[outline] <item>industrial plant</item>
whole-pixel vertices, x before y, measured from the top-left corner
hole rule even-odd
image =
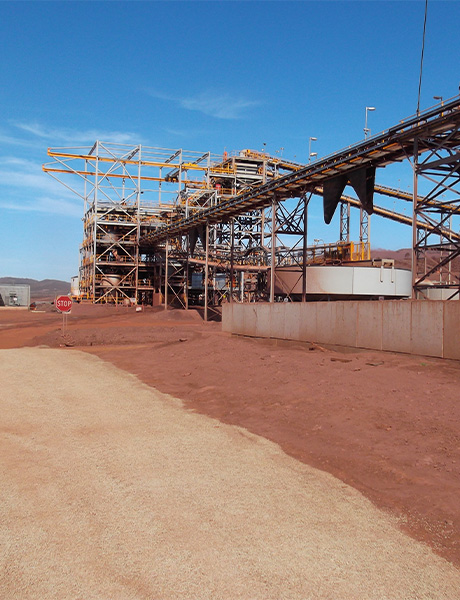
[[[459,214],[460,100],[459,96],[402,121],[383,132],[333,154],[302,164],[260,151],[245,149],[219,155],[191,151],[126,145],[97,141],[90,147],[48,149],[50,160],[42,169],[84,199],[83,240],[80,249],[80,271],[71,288],[76,300],[97,303],[191,306],[200,305],[206,308],[228,302],[394,299],[402,298],[459,299],[459,271],[456,259],[460,254]],[[398,269],[390,258],[370,259],[370,218],[372,214],[412,227],[412,270]],[[340,227],[335,244],[307,240],[312,237],[308,217],[310,204],[317,195],[322,197],[325,223],[330,223],[336,210],[340,210]],[[380,168],[403,160],[411,164],[414,190],[407,192],[379,184],[377,179]],[[410,215],[378,205],[376,195],[401,201],[410,207]],[[352,215],[359,220],[359,239],[350,240],[350,222]],[[347,185],[354,189],[355,196],[343,194]]]

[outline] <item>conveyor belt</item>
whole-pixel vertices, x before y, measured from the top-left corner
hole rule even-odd
[[[231,217],[268,206],[274,201],[282,201],[291,197],[299,197],[337,176],[348,174],[360,168],[379,167],[406,159],[413,156],[415,139],[420,136],[438,135],[460,126],[460,97],[408,119],[380,134],[321,159],[294,172],[251,189],[209,208],[165,226],[161,226],[141,239],[141,246],[151,245],[167,238],[186,234],[199,225],[206,223],[227,222]],[[447,143],[454,149],[460,147],[460,132]]]

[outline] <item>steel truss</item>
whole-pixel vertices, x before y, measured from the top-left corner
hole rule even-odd
[[[189,236],[177,236],[168,240],[168,259],[183,265],[182,274],[183,279],[180,287],[183,297],[179,298],[176,292],[173,297],[186,307],[190,305],[216,306],[225,301],[254,301],[264,299],[266,294],[264,274],[267,268],[269,250],[265,245],[265,214],[259,210],[233,218],[230,222],[208,225],[201,229],[196,238],[191,241]],[[169,267],[166,288],[171,289],[171,269]]]
[[[414,233],[414,290],[421,295],[430,287],[448,288],[451,297],[459,292],[459,280],[455,262],[460,253],[459,198],[460,99],[455,99],[401,123],[396,127],[306,166],[249,150],[222,157],[204,153],[97,142],[90,148],[51,149],[47,152],[54,161],[43,169],[84,200],[84,237],[81,249],[80,287],[82,297],[98,302],[174,303],[186,307],[191,303],[218,304],[224,301],[245,301],[281,297],[292,298],[292,291],[279,288],[276,268],[293,268],[302,278],[302,297],[292,299],[306,299],[306,264],[370,259],[368,214],[372,212],[401,223],[412,224]],[[414,219],[375,205],[373,199],[375,168],[405,158],[412,161],[414,168]],[[313,194],[323,196],[325,220],[329,222],[338,204],[341,210],[339,243],[307,245],[308,206]],[[360,208],[360,245],[350,243],[350,207]],[[396,198],[409,200],[409,194],[375,185],[375,191]],[[353,185],[359,199],[343,195],[344,186]],[[72,175],[77,184],[73,187],[60,180],[61,174]],[[429,183],[430,189],[420,195],[422,179]]]
[[[84,233],[81,247],[80,274],[79,281],[80,297],[98,303],[154,303],[154,295],[162,295],[163,289],[159,284],[158,255],[142,252],[138,240],[154,227],[163,226],[172,213],[188,215],[190,199],[181,193],[185,185],[195,193],[210,191],[201,189],[209,178],[212,161],[216,162],[220,159],[211,154],[140,146],[132,146],[96,141],[92,147],[51,149],[47,152],[54,162],[44,165],[43,169],[84,200]],[[62,174],[73,176],[73,186],[61,180]],[[180,293],[173,285],[170,292],[180,298]],[[179,279],[176,273],[172,280]]]
[[[445,299],[459,298],[460,290],[460,241],[458,233],[460,229],[460,124],[455,124],[448,130],[439,133],[435,131],[429,135],[419,136],[415,139],[413,152],[414,186],[413,266],[413,283],[414,297],[419,298],[427,297]],[[424,194],[421,198],[416,192],[424,187]]]

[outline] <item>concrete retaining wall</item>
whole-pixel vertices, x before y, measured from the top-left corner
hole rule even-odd
[[[460,360],[460,302],[419,300],[365,302],[351,301],[304,303],[275,303],[227,304],[223,306],[222,323],[224,331],[243,335],[322,343],[448,358]]]

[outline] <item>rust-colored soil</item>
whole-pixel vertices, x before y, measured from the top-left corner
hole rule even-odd
[[[414,537],[430,544],[439,554],[460,566],[460,366],[458,362],[369,351],[358,352],[283,342],[273,342],[234,337],[220,332],[220,323],[203,323],[196,312],[152,310],[138,313],[131,309],[78,306],[68,318],[67,335],[62,337],[62,317],[55,313],[34,313],[10,310],[0,311],[0,349],[44,344],[53,347],[69,345],[94,354],[136,375],[146,383],[183,400],[186,406],[231,424],[236,424],[279,444],[286,453],[304,462],[329,472],[361,491],[377,505],[403,518],[407,529]]]

